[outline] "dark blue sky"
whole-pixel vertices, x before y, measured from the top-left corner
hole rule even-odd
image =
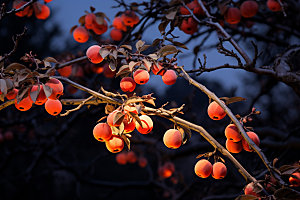
[[[54,0],[48,4],[53,11],[49,25],[52,21],[58,23],[63,31],[63,38],[75,43],[69,31],[72,26],[79,23],[78,22],[79,17],[83,15],[85,10],[89,10],[90,5],[91,6],[95,7],[97,11],[105,12],[107,16],[112,20],[114,16],[120,10],[115,8],[110,8],[116,4],[116,2],[112,0],[63,0],[65,1],[58,0]],[[245,72],[241,70],[229,70],[219,70],[215,72],[205,73],[200,76],[210,79],[216,79],[220,81],[226,87],[236,87],[245,76],[245,74],[250,75],[250,72]],[[231,59],[219,54],[216,49],[211,50],[207,50],[198,54],[202,57],[203,53],[207,55],[207,66],[210,67],[221,65],[226,63],[230,63],[234,64],[236,62]],[[184,55],[179,56],[178,61],[179,65],[185,65],[185,69],[189,69],[192,64],[193,60],[193,53],[192,55],[193,46],[201,41],[201,37],[197,40],[195,40],[188,45],[189,50],[183,50]],[[158,25],[156,24],[148,30],[146,34],[144,34],[142,39],[146,41],[152,42],[153,38],[159,38],[160,34],[157,28]],[[163,83],[160,76],[153,76],[147,85],[151,85],[159,83]],[[187,35],[177,29],[174,34],[180,36],[179,41],[184,41],[189,37]],[[209,39],[206,44],[216,43],[217,38],[215,33],[214,36]],[[160,84],[160,91],[169,87],[164,84]],[[57,48],[62,44],[56,41],[54,45],[58,45]],[[126,2],[134,2],[134,0],[126,0]],[[109,31],[104,35],[109,37]],[[242,90],[237,91],[242,95]]]

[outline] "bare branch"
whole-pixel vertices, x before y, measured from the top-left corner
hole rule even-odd
[[[64,113],[59,115],[62,116],[66,116],[72,112],[79,110],[82,106],[86,104],[86,102],[87,102],[93,98],[93,96],[91,96],[81,102],[76,108],[69,110],[68,110]]]
[[[19,8],[17,9],[13,8],[12,10],[5,12],[5,7],[7,6],[3,3],[1,7],[0,20],[1,20],[5,17],[9,15],[10,15],[14,14],[20,11],[22,11],[27,7],[31,5],[38,0],[31,0]]]
[[[14,37],[13,38],[14,46],[12,50],[7,54],[4,55],[0,60],[1,63],[3,61],[12,55],[17,49],[20,39],[24,36],[27,31],[27,29],[28,28],[24,27],[23,32],[20,34],[18,34]]]
[[[239,121],[227,106],[212,92],[203,85],[199,83],[193,79],[186,73],[182,67],[181,68],[184,77],[188,82],[196,87],[206,94],[207,96],[216,102],[223,108],[226,113],[237,127],[239,131],[245,140],[251,147],[259,156],[269,171],[271,173],[275,172],[275,177],[283,184],[285,184],[283,180],[279,177],[279,172],[272,167],[271,164],[261,150],[249,137],[246,133]]]

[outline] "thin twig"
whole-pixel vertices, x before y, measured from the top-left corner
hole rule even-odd
[[[20,39],[24,36],[27,31],[27,29],[28,28],[24,27],[23,32],[20,34],[18,34],[14,37],[13,38],[14,46],[12,50],[7,54],[6,54],[0,59],[0,63],[12,55],[17,49]]]
[[[68,109],[65,113],[61,114],[59,115],[61,116],[66,116],[72,112],[79,110],[82,106],[86,104],[86,102],[87,102],[93,98],[95,96],[91,96],[81,102],[78,106],[73,109],[69,110]]]

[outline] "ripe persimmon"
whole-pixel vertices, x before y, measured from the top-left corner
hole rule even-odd
[[[9,100],[15,99],[18,93],[18,89],[14,88],[12,90],[6,94],[6,98]]]
[[[123,20],[124,25],[132,27],[139,22],[139,18],[134,11],[128,10],[126,10],[121,16],[122,22]]]
[[[210,103],[207,110],[209,117],[214,120],[219,120],[223,119],[226,115],[226,113],[223,109],[217,102],[214,101]]]
[[[135,80],[134,82],[133,78],[129,77],[124,77],[120,82],[120,87],[123,92],[131,92],[135,89],[136,85]]]
[[[229,124],[225,129],[225,134],[226,138],[232,140],[233,142],[237,142],[241,141],[243,137],[242,136],[239,132],[239,131],[236,125],[234,124]]]
[[[248,1],[245,1],[241,4],[240,9],[241,15],[246,18],[249,18],[255,16],[258,11],[259,6],[258,5],[256,1],[250,0],[246,0]]]
[[[35,15],[37,19],[45,20],[46,19],[50,16],[50,9],[47,5],[41,4],[37,2],[37,4],[36,2],[37,6],[35,10]]]
[[[93,132],[93,134],[95,139],[102,142],[105,141],[109,140],[112,136],[112,131],[110,127],[107,123],[99,123],[94,127]]]
[[[112,40],[117,41],[121,41],[123,36],[123,34],[121,30],[116,29],[112,29],[110,33],[110,38],[111,36]]]
[[[202,178],[207,178],[211,174],[213,169],[212,165],[209,161],[205,159],[200,159],[202,160],[199,160],[196,164],[194,168],[194,170],[197,176],[201,177]]]
[[[153,122],[151,118],[149,116],[145,115],[142,115],[139,117],[142,124],[142,127],[138,122],[137,120],[136,123],[136,129],[142,134],[147,134],[152,131],[153,127]]]
[[[117,16],[119,17],[115,17],[113,21],[113,24],[112,24],[114,28],[119,30],[126,31],[127,31],[127,29],[125,25],[122,20],[121,16]]]
[[[103,61],[103,59],[99,52],[101,48],[99,45],[93,45],[89,47],[86,52],[86,55],[90,61],[91,62],[95,64],[97,64]]]
[[[45,108],[47,112],[51,115],[55,116],[59,114],[60,114],[60,113],[62,110],[62,105],[60,101],[56,99],[57,100],[48,99],[45,104]]]
[[[163,137],[163,141],[164,143],[168,148],[175,149],[179,148],[182,144],[182,140],[183,140],[181,132],[176,129],[170,129],[166,131]]]
[[[73,36],[74,40],[80,43],[84,43],[88,41],[89,37],[88,31],[83,27],[81,26],[79,26],[75,28],[73,32]]]
[[[15,106],[18,110],[22,111],[26,111],[30,109],[32,107],[32,103],[33,103],[29,96],[27,96],[18,103],[17,102],[17,97],[15,100]]]
[[[123,150],[124,146],[124,142],[122,138],[120,136],[116,135],[112,135],[112,136],[109,140],[105,142],[106,146],[106,147],[109,151],[113,153],[117,153]]]
[[[175,84],[177,79],[177,75],[175,71],[173,70],[167,70],[162,76],[162,78],[163,82],[167,85],[171,85]]]
[[[225,14],[225,21],[230,24],[236,24],[240,22],[241,18],[241,13],[239,9],[235,7],[231,7],[229,8],[228,8]]]
[[[142,69],[139,69],[135,71],[133,75],[134,81],[138,84],[142,85],[147,83],[150,77],[148,72],[147,71]]]
[[[192,35],[193,34],[198,31],[198,24],[196,20],[193,19],[195,18],[190,17],[188,18],[183,20],[180,26],[180,31],[181,29],[184,33]]]
[[[242,143],[241,141],[237,142],[233,142],[232,140],[227,139],[226,142],[226,146],[227,150],[231,153],[239,153],[241,152],[243,148]]]
[[[246,132],[250,139],[258,146],[259,146],[260,142],[260,140],[257,134],[251,131],[247,132]],[[249,146],[249,145],[246,141],[246,140],[243,139],[242,142],[243,149],[249,152],[255,151]]]
[[[123,165],[127,164],[127,152],[121,152],[117,154],[116,157],[116,162],[121,165]]]
[[[66,66],[57,70],[60,75],[65,77],[69,77],[72,73],[72,65],[67,65],[69,66]]]
[[[44,85],[33,85],[30,90],[29,89],[28,95],[33,102],[33,100],[31,98],[30,93],[40,90],[38,95],[34,103],[34,104],[39,105],[43,105],[47,100],[47,98],[44,91],[43,86]]]
[[[267,6],[271,11],[276,12],[281,11],[281,6],[278,2],[277,0],[268,0],[267,2]]]
[[[52,90],[52,92],[50,96],[47,98],[55,100],[59,98],[63,93],[64,88],[62,83],[57,79],[53,78],[50,78],[48,82],[45,85],[49,86]]]
[[[217,162],[213,164],[212,175],[213,178],[216,179],[221,179],[225,177],[227,173],[227,169],[225,165],[223,165],[225,164],[221,162]]]

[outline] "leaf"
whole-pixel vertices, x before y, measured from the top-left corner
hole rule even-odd
[[[119,135],[119,129],[117,127],[111,126],[112,133],[116,135]]]
[[[122,65],[116,75],[116,77],[121,76],[119,75],[123,75],[127,73],[130,73],[129,69],[129,65],[123,65],[123,67]]]
[[[48,69],[46,73],[45,74],[45,75],[52,76],[55,74],[56,69],[55,68],[51,68],[49,69]]]
[[[157,59],[159,58],[157,54],[149,54],[148,56],[155,60],[159,60]]]
[[[5,79],[6,84],[7,88],[7,90],[10,90],[14,88],[14,85],[12,80],[10,79]]]
[[[120,124],[123,120],[125,116],[122,112],[116,112],[115,116],[114,114],[113,125],[118,124]]]
[[[136,48],[139,52],[142,46],[143,47],[145,43],[144,41],[140,40],[137,42],[136,43]]]
[[[135,107],[137,111],[138,114],[140,114],[142,110],[142,106],[140,104],[136,104],[138,105],[135,105]]]
[[[79,26],[75,25],[72,27],[71,26],[70,33],[72,34],[74,30]]]
[[[96,16],[95,22],[99,25],[103,25],[105,23],[104,20],[105,20],[103,16]]]
[[[159,30],[162,35],[165,33],[165,30],[168,25],[170,21],[168,20],[161,22],[158,27]]]
[[[152,42],[151,46],[155,47],[155,46],[159,45],[159,43],[163,40],[161,39],[157,38]]]
[[[110,22],[110,20],[105,13],[101,12],[98,12],[94,14],[98,17],[105,18]]]
[[[24,87],[19,90],[17,97],[17,103],[21,102],[20,101],[28,96],[28,91],[30,88],[30,86],[26,87]]]
[[[28,70],[25,69],[20,71],[19,72],[17,75],[17,81],[20,82],[26,79],[31,72],[31,71],[27,69]]]
[[[284,165],[280,167],[279,170],[282,174],[283,175],[290,175],[294,172],[298,170],[300,167],[300,166],[286,165]]]
[[[4,79],[0,79],[0,90],[6,97],[7,91],[7,85],[5,80]]]
[[[170,20],[173,20],[175,18],[177,11],[178,10],[174,10],[174,11],[169,12],[165,17]]]
[[[178,52],[178,50],[175,46],[171,45],[167,45],[163,47],[158,51],[158,54],[162,56],[163,57],[167,56],[168,55],[173,54]]]
[[[58,62],[55,58],[51,57],[48,57],[43,60],[44,61],[55,63],[59,63]]]
[[[78,24],[84,25],[85,23],[85,16],[87,15],[84,15],[80,17],[78,21],[80,23]]]
[[[191,130],[185,127],[177,126],[177,129],[181,132],[183,139],[183,144],[185,144],[191,137]]]
[[[247,98],[239,97],[232,97],[230,98],[226,97],[222,97],[219,99],[225,100],[225,104],[228,105],[232,103],[243,101],[247,100],[245,99]]]
[[[43,87],[43,89],[47,98],[50,96],[51,96],[52,92],[52,88],[49,87],[49,86],[42,83]]]
[[[121,136],[125,143],[128,149],[129,151],[130,149],[130,141],[128,137],[124,134],[121,135]]]
[[[116,69],[116,67],[115,62],[111,61],[110,63],[109,61],[109,68],[113,71],[117,70]]]
[[[50,62],[44,61],[44,65],[47,69],[49,67],[50,69],[51,65]]]
[[[174,45],[188,50],[188,48],[186,47],[187,46],[182,43],[177,41],[175,41],[171,43],[175,44]]]
[[[111,54],[110,53],[110,50],[106,50],[108,49],[102,47],[99,51],[99,53],[103,59],[107,57],[107,55]]]
[[[27,67],[19,63],[13,63],[9,65],[8,65],[4,71],[7,72],[9,72],[13,70],[19,69],[19,70],[23,69],[27,69],[25,68]]]
[[[138,62],[132,61],[129,63],[129,69],[132,73],[134,67],[138,64]]]
[[[117,54],[118,56],[118,51],[116,50],[115,50],[110,54],[116,59],[118,58]]]
[[[124,132],[125,127],[123,121],[118,128],[119,130],[119,135],[121,136]]]
[[[143,127],[142,122],[137,114],[132,112],[129,112],[130,115],[138,122],[141,127]]]
[[[147,60],[148,59],[144,59],[142,60],[144,65],[149,73],[150,69],[151,70],[152,63]]]
[[[296,191],[286,187],[284,188],[279,189],[274,192],[274,195],[276,199],[284,200],[288,200],[295,199],[293,200],[300,199],[300,195],[299,192]]]
[[[287,165],[282,165],[279,169],[280,172],[283,173],[286,171],[291,170],[289,169],[299,168],[299,166]]]
[[[154,106],[156,106],[155,101],[154,103],[154,99],[149,99],[145,101],[145,102],[150,104]]]
[[[38,90],[32,91],[30,91],[30,96],[31,100],[35,103],[38,96],[40,92],[40,88],[41,90],[40,85],[38,85]]]
[[[141,52],[142,52],[148,49],[151,45],[146,45],[142,46],[139,50]]]
[[[234,199],[237,200],[259,200],[259,198],[255,196],[251,195],[241,195],[236,198]]]
[[[132,50],[132,46],[130,45],[122,45],[119,47],[130,49],[128,50]]]

